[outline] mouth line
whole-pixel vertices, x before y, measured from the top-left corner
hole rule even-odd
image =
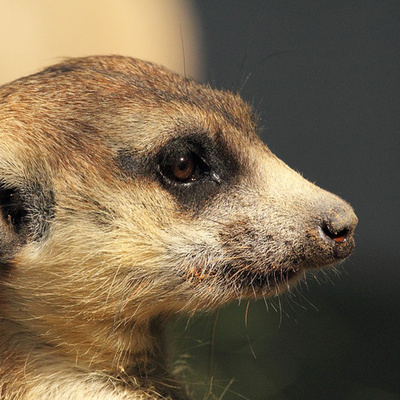
[[[289,289],[295,283],[304,275],[304,270],[301,266],[297,265],[272,269],[267,266],[261,269],[255,269],[250,266],[240,265],[235,265],[231,263],[228,263],[212,268],[201,267],[193,267],[187,277],[194,285],[209,285],[213,286],[216,284],[229,290],[229,292],[235,293],[240,297],[245,296],[246,298],[253,297],[270,296]]]
[[[239,294],[239,296],[251,297],[268,296],[280,293],[289,289],[304,276],[304,271],[308,269],[305,266],[297,264],[283,267],[277,267],[265,266],[262,268],[253,268],[249,265],[237,265],[230,263],[225,264],[208,268],[206,266],[200,267],[201,266],[192,267],[186,277],[194,285],[217,285],[226,288],[233,293]]]
[[[257,271],[244,269],[240,270],[232,266],[225,266],[223,274],[228,280],[237,285],[242,289],[247,288],[254,290],[261,289],[273,290],[274,289],[288,286],[302,274],[302,269],[298,267],[282,268],[271,271]]]

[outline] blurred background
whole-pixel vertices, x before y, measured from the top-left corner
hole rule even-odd
[[[399,255],[400,151],[400,2],[396,0],[305,0],[236,0],[160,1],[97,0],[59,2],[40,0],[34,2],[1,0],[0,5],[0,83],[38,70],[65,57],[93,54],[125,54],[157,62],[201,81],[208,81],[215,87],[236,90],[258,110],[262,118],[260,136],[277,155],[311,181],[343,197],[353,205],[360,220],[357,232],[357,246],[354,255],[339,269],[340,273],[326,272],[310,278],[290,295],[264,302],[233,304],[212,315],[200,315],[190,319],[184,318],[171,328],[178,357],[177,367],[188,364],[183,370],[196,399],[306,400],[394,400],[400,398],[400,298],[399,294],[400,268]]]

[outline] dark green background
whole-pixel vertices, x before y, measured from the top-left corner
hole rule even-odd
[[[281,400],[323,399],[330,400],[394,400],[400,398],[400,298],[399,294],[400,272],[399,252],[400,148],[400,1],[211,1],[197,0],[196,5],[202,22],[207,62],[207,81],[216,86],[236,90],[261,113],[263,130],[260,135],[277,155],[311,181],[342,196],[353,205],[360,220],[356,235],[357,245],[355,253],[340,269],[342,276],[320,274],[317,281],[311,278],[289,297],[268,301],[269,311],[264,302],[250,302],[247,325],[245,319],[247,304],[234,304],[214,315],[198,316],[175,327],[174,335],[181,361],[186,360],[193,371],[190,377],[198,398],[206,398],[213,375],[211,399],[218,398],[227,389],[222,399]],[[215,339],[211,332],[215,320]]]

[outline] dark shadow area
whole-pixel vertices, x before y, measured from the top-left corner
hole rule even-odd
[[[264,302],[251,303],[248,308],[247,324],[245,318],[247,304],[233,305],[219,312],[213,341],[212,316],[200,316],[190,321],[180,344],[189,355],[189,363],[195,371],[201,370],[213,393],[207,397],[208,385],[199,388],[198,398],[269,400],[309,400],[398,399],[400,394],[399,361],[400,265],[399,261],[400,147],[400,2],[396,1],[225,1],[198,0],[197,6],[202,18],[208,66],[206,79],[215,86],[236,90],[259,111],[262,119],[261,137],[277,155],[308,179],[348,200],[354,207],[359,219],[356,252],[340,269],[340,278],[333,272],[317,275],[318,282],[312,277],[288,298],[270,300],[268,313]]]

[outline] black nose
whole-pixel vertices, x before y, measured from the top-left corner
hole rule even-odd
[[[339,208],[332,209],[324,214],[323,219],[318,228],[321,239],[324,241],[325,245],[331,248],[331,253],[335,259],[343,259],[350,255],[355,245],[353,236],[358,220],[354,212],[351,207],[346,204]]]
[[[337,243],[345,243],[348,239],[348,238],[352,231],[351,228],[347,227],[336,229],[332,226],[332,224],[327,223],[323,223],[321,227],[320,228],[320,233],[324,238],[328,240],[332,240]]]

